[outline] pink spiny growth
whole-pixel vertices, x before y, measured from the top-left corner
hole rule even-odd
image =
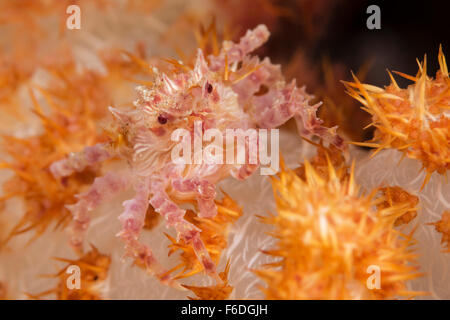
[[[87,167],[91,167],[110,158],[112,154],[109,152],[104,144],[98,144],[93,146],[85,147],[83,151],[69,155],[66,159],[63,159],[54,163],[50,166],[50,170],[53,175],[58,178],[69,176],[76,172],[81,172]]]
[[[225,129],[276,128],[295,116],[301,135],[316,135],[340,148],[344,147],[342,139],[336,134],[336,129],[323,128],[315,113],[318,106],[308,105],[312,97],[303,89],[298,89],[294,82],[286,84],[278,66],[272,64],[268,58],[262,60],[249,54],[268,40],[269,32],[262,24],[242,37],[239,43],[225,42],[219,54],[206,59],[199,48],[194,66],[171,60],[176,69],[169,76],[154,68],[151,87],[137,86],[138,99],[134,102],[134,108],[128,110],[109,108],[114,116],[113,132],[117,139],[113,143],[95,147],[55,163],[51,168],[55,176],[62,177],[87,166],[93,165],[115,155],[122,156],[132,168],[120,177],[108,175],[95,181],[91,190],[81,196],[79,202],[71,208],[75,219],[74,237],[76,246],[80,246],[83,235],[89,221],[88,213],[102,200],[110,197],[114,191],[119,191],[133,184],[136,194],[133,199],[124,202],[124,212],[119,216],[123,226],[118,235],[126,244],[127,254],[163,282],[177,286],[176,282],[159,264],[148,247],[140,243],[138,239],[145,222],[145,214],[149,205],[165,219],[167,227],[175,228],[178,238],[191,246],[206,272],[220,282],[215,266],[200,236],[200,230],[184,218],[186,211],[180,207],[179,203],[195,203],[200,217],[211,218],[216,215],[217,209],[214,200],[216,193],[215,186],[221,180],[230,176],[240,179],[248,177],[259,166],[254,164],[235,165],[227,164],[175,164],[171,159],[171,153],[178,142],[172,141],[172,132],[182,127],[190,132],[187,142],[206,129],[213,128],[220,130],[225,137]],[[200,120],[202,124],[200,129],[193,124]]]

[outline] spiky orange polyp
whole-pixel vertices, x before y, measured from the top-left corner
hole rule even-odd
[[[442,234],[442,238],[441,243],[445,245],[446,249],[446,252],[450,252],[450,211],[447,211],[442,214],[442,219],[434,223],[431,224],[435,226],[436,231]]]
[[[312,166],[322,179],[329,180],[329,161],[335,169],[337,175],[341,181],[349,178],[348,170],[343,153],[339,149],[332,145],[325,147],[322,142],[319,144],[312,143],[317,146],[317,154],[314,158],[310,160]],[[306,170],[304,164],[295,170],[295,171],[300,178],[305,181],[306,179]]]
[[[426,61],[419,65],[419,73],[415,76],[409,76],[401,73],[397,73],[415,83],[402,90],[390,74],[391,84],[384,89],[370,85],[360,83],[355,76],[355,82],[346,84],[349,94],[363,104],[363,109],[372,114],[372,125],[377,128],[373,140],[365,143],[354,143],[356,144],[376,148],[378,151],[385,148],[395,148],[405,153],[408,157],[419,160],[427,171],[427,176],[424,182],[424,186],[434,171],[444,175],[450,167],[450,119],[449,115],[450,103],[450,80],[447,66],[443,52],[440,47],[439,56],[440,69],[437,73],[435,79],[428,77],[426,73]]]
[[[407,224],[414,219],[417,215],[417,207],[419,200],[417,196],[412,195],[398,186],[394,186],[392,187],[385,187],[380,189],[383,195],[385,200],[381,203],[377,205],[378,209],[385,209],[389,208],[393,206],[400,205],[406,205],[410,210],[395,220],[394,226],[399,226],[405,224]]]
[[[353,179],[353,169],[348,179],[341,181],[330,162],[328,168],[328,179],[323,179],[310,163],[305,162],[305,182],[294,172],[283,168],[277,178],[273,178],[272,182],[278,213],[262,218],[264,222],[273,226],[272,236],[277,240],[275,247],[264,252],[277,260],[254,272],[265,281],[267,286],[262,289],[268,299],[386,299],[417,294],[406,289],[405,281],[419,276],[414,265],[416,255],[412,253],[409,247],[412,243],[412,235],[402,235],[393,228],[393,222],[400,215],[405,214],[404,209],[396,207],[376,211],[376,191],[367,196],[360,196]],[[372,265],[380,267],[380,289],[369,289],[366,285],[370,274],[366,270]]]
[[[236,204],[232,198],[225,194],[224,198],[220,201],[216,201],[218,213],[214,218],[203,219],[198,217],[193,211],[188,210],[184,218],[192,223],[201,230],[201,237],[211,258],[216,265],[218,264],[223,250],[227,247],[227,241],[230,228],[234,223],[242,214],[242,209]],[[172,237],[167,235],[171,242],[169,255],[181,249],[180,261],[182,262],[170,271],[174,271],[183,268],[177,278],[185,278],[197,274],[203,270],[202,264],[198,260],[192,247],[181,239],[178,241]]]
[[[229,285],[228,281],[228,277],[230,265],[229,260],[224,271],[219,274],[219,276],[222,281],[223,282],[218,284],[205,287],[182,285],[187,289],[193,292],[196,296],[196,298],[188,297],[191,300],[224,300],[228,298],[233,291],[233,287]]]
[[[77,260],[73,260],[61,258],[54,258],[56,260],[68,263],[65,267],[55,274],[49,276],[51,277],[60,278],[56,288],[34,295],[29,294],[30,297],[35,299],[55,293],[58,300],[101,300],[102,298],[100,293],[97,289],[98,285],[107,279],[111,260],[110,256],[100,253],[98,249],[91,245],[92,249],[79,259]],[[73,265],[80,267],[79,277],[80,275],[80,288],[69,288],[68,285],[69,279],[74,273],[67,273],[67,268]]]

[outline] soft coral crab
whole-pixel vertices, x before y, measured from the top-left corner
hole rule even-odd
[[[171,162],[171,152],[176,144],[171,138],[173,131],[178,128],[184,128],[191,132],[191,138],[207,128],[215,128],[224,133],[226,129],[275,128],[295,116],[301,135],[316,135],[339,147],[343,147],[343,142],[336,132],[336,128],[324,128],[316,115],[318,105],[310,106],[309,102],[312,97],[302,89],[297,88],[294,81],[287,85],[283,79],[279,66],[273,65],[268,58],[260,61],[258,57],[248,55],[267,40],[269,33],[265,25],[260,25],[240,39],[239,43],[225,41],[219,55],[210,55],[207,62],[202,51],[198,50],[195,63],[192,67],[170,59],[175,68],[170,77],[154,68],[152,85],[137,87],[138,98],[131,110],[110,109],[115,118],[114,133],[115,139],[110,143],[88,147],[83,151],[53,164],[50,169],[55,177],[63,177],[117,155],[127,160],[131,168],[121,173],[108,172],[105,176],[97,178],[88,191],[78,196],[78,202],[70,207],[74,220],[71,245],[82,251],[84,233],[89,223],[89,213],[102,202],[132,185],[136,193],[134,198],[124,202],[124,211],[119,218],[123,224],[123,229],[118,235],[125,242],[128,254],[140,265],[166,283],[178,286],[170,274],[161,267],[148,247],[137,240],[145,222],[145,215],[149,204],[165,218],[167,226],[175,229],[179,239],[192,246],[205,271],[220,282],[220,278],[200,236],[200,230],[183,218],[186,211],[178,205],[195,201],[201,218],[213,218],[217,212],[214,201],[216,193],[215,184],[230,175],[238,179],[246,179],[258,166],[254,164],[235,165],[225,164],[183,164]],[[193,124],[199,119],[203,125],[199,128]]]

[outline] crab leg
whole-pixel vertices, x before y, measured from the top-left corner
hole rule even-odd
[[[181,238],[188,244],[192,245],[197,257],[206,271],[206,273],[220,282],[222,282],[216,271],[216,267],[209,254],[203,242],[200,237],[201,230],[184,219],[185,210],[183,210],[169,198],[165,191],[165,187],[163,183],[159,181],[153,181],[150,188],[152,195],[150,202],[154,209],[163,216],[167,223],[168,227],[174,227],[177,232],[177,239]]]
[[[305,92],[304,88],[297,88],[294,79],[290,84],[280,89],[271,90],[265,95],[254,97],[255,113],[257,120],[259,126],[263,128],[275,128],[281,125],[294,116],[301,136],[306,136],[315,135],[319,137],[341,149],[345,149],[344,140],[336,133],[336,127],[328,128],[322,126],[323,121],[315,116],[320,104],[310,105],[310,101],[313,97]]]
[[[258,25],[255,29],[247,31],[247,33],[240,39],[239,43],[234,43],[230,41],[224,41],[223,48],[218,56],[211,55],[209,56],[210,64],[210,68],[215,71],[219,69],[226,63],[233,63],[242,60],[245,56],[259,47],[267,41],[269,37],[270,33],[265,25]]]
[[[122,223],[122,230],[116,235],[123,240],[126,246],[126,256],[132,257],[138,265],[143,266],[152,275],[158,278],[161,282],[179,289],[184,289],[175,280],[171,278],[167,271],[161,266],[148,246],[141,243],[138,239],[141,232],[144,226],[146,213],[149,206],[150,189],[149,188],[149,181],[147,180],[138,184],[136,188],[136,194],[134,198],[123,202],[124,210],[119,219]]]
[[[87,167],[92,166],[96,164],[104,161],[112,157],[111,153],[108,149],[108,145],[104,144],[97,144],[93,146],[86,147],[81,151],[76,153],[72,153],[66,158],[55,162],[51,164],[50,169],[51,172],[55,178],[59,178],[69,176],[75,172],[79,172],[83,171]]]
[[[346,145],[343,140],[341,136],[337,133],[337,126],[330,128],[322,126],[323,120],[317,117],[316,113],[318,108],[320,107],[321,103],[316,104],[312,106],[309,103],[309,97],[302,102],[295,104],[295,112],[294,116],[300,136],[306,136],[315,135],[319,137],[338,148],[342,150],[346,150]],[[296,91],[295,99],[298,101],[297,97],[303,95],[307,95],[302,87],[300,92]]]
[[[71,211],[73,218],[73,224],[71,228],[71,244],[77,253],[83,253],[83,242],[85,234],[90,222],[90,217],[89,213],[105,201],[112,199],[115,195],[128,188],[128,182],[124,176],[112,173],[108,173],[104,176],[96,178],[90,188],[84,193],[77,195],[78,200],[75,204],[66,206]]]
[[[205,179],[191,178],[189,179],[179,179],[173,180],[172,185],[175,190],[180,192],[187,193],[195,193],[197,202],[199,209],[199,217],[204,218],[210,218],[214,217],[217,213],[217,209],[214,201],[216,194],[215,185],[207,180]]]

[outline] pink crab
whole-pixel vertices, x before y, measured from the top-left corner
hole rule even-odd
[[[326,128],[321,126],[322,121],[315,116],[318,105],[309,105],[311,98],[304,90],[296,87],[295,80],[286,85],[278,65],[273,65],[267,57],[263,60],[249,54],[268,40],[269,32],[263,24],[250,31],[236,43],[225,41],[219,55],[205,57],[199,48],[193,69],[180,63],[170,77],[155,69],[152,87],[137,87],[138,98],[131,110],[110,109],[114,117],[115,129],[123,142],[117,145],[112,143],[92,146],[52,164],[50,170],[56,178],[61,178],[102,162],[112,157],[120,156],[128,161],[130,168],[118,173],[108,172],[104,176],[96,178],[89,190],[78,196],[78,202],[69,207],[73,215],[73,225],[71,231],[71,244],[78,250],[82,251],[84,234],[91,218],[89,212],[118,193],[130,187],[135,189],[135,198],[123,202],[124,210],[119,218],[123,226],[118,235],[125,243],[127,254],[163,282],[175,286],[179,285],[158,262],[149,247],[137,240],[144,225],[146,212],[150,204],[164,219],[167,226],[175,229],[178,237],[191,245],[207,274],[220,281],[213,263],[200,237],[200,230],[184,219],[185,211],[178,204],[193,201],[197,203],[199,217],[214,217],[217,211],[214,201],[216,194],[216,183],[230,175],[238,179],[245,179],[257,169],[257,164],[232,165],[228,164],[183,164],[171,162],[171,152],[175,144],[171,139],[172,132],[178,128],[185,128],[196,136],[194,121],[202,120],[201,130],[215,128],[224,133],[226,129],[275,128],[295,117],[301,135],[315,135],[341,148],[345,147],[343,141],[336,133],[336,128]]]

